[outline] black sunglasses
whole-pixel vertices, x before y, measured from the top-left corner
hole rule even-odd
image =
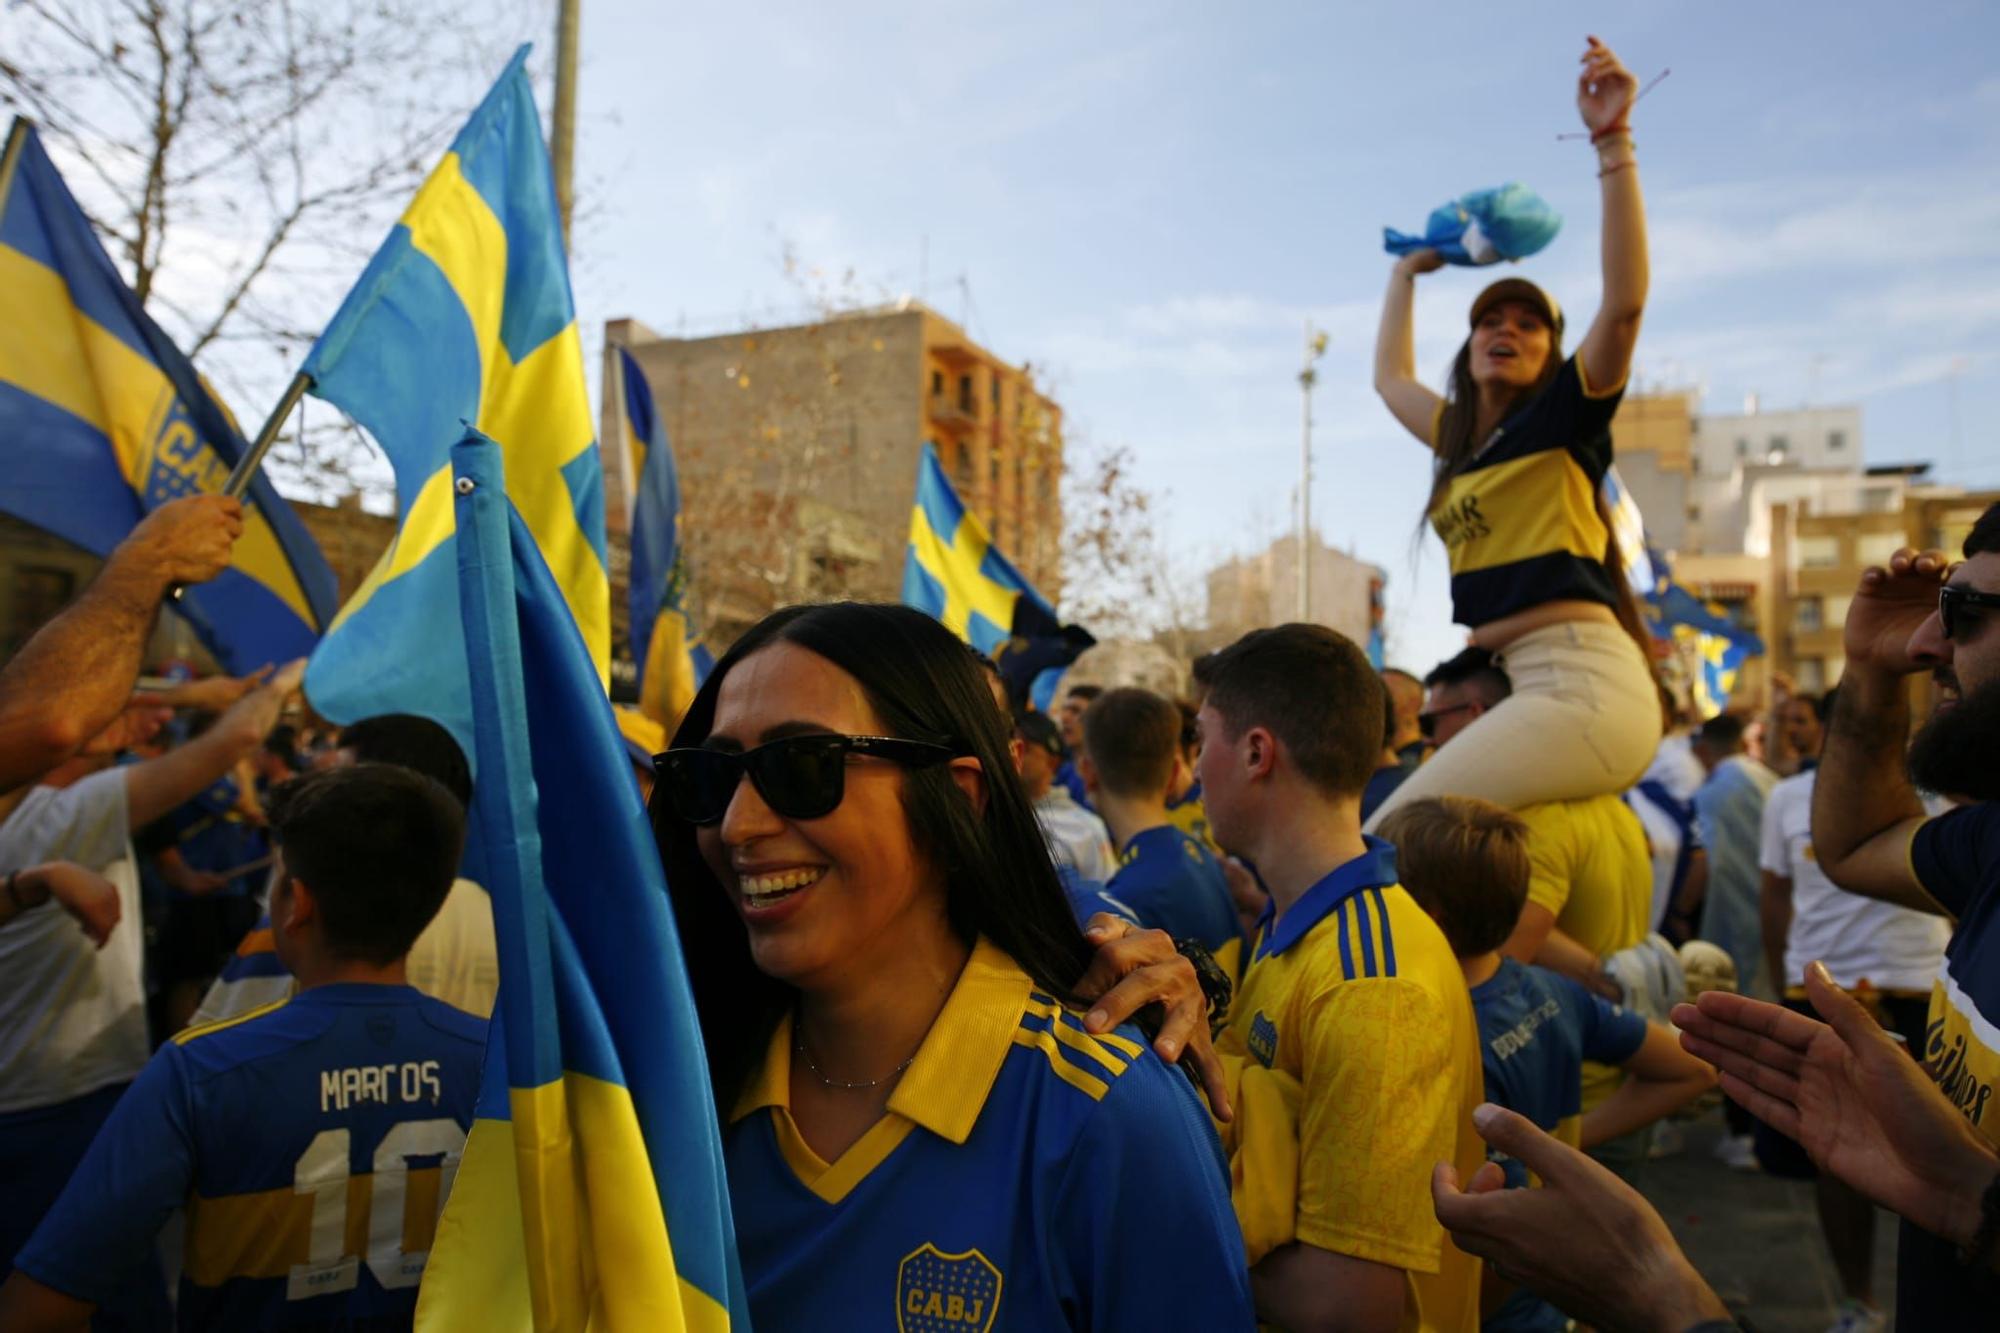
[[[1469,710],[1479,705],[1467,702],[1429,712],[1419,713],[1417,720],[1419,725],[1420,733],[1425,739],[1434,739],[1438,720],[1456,713]]]
[[[847,757],[854,754],[884,759],[911,768],[934,766],[960,753],[947,745],[896,738],[818,734],[807,734],[773,741],[741,753],[705,748],[676,748],[654,756],[654,770],[676,816],[695,825],[712,825],[722,820],[745,774],[771,809],[785,819],[814,820],[830,813],[842,802]]]
[[[1957,641],[1959,629],[1968,628],[1959,618],[1965,610],[1986,611],[2000,609],[2000,594],[1982,592],[1968,587],[1945,584],[1939,590],[1939,613],[1945,638]]]

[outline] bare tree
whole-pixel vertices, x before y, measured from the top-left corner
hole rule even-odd
[[[1176,657],[1188,657],[1189,634],[1195,627],[1200,599],[1194,583],[1178,565],[1156,528],[1157,496],[1140,485],[1134,475],[1135,453],[1125,445],[1072,445],[1066,460],[1063,618],[1086,626],[1101,638],[1158,638]]]
[[[77,195],[141,301],[247,418],[271,403],[390,224],[504,61],[515,34],[542,28],[532,0],[482,0],[448,11],[419,0],[13,0],[0,67],[0,107],[35,118]],[[310,431],[290,433],[272,459],[280,478],[324,495],[387,486],[387,471],[378,464],[356,473],[363,455],[354,429],[329,411]]]

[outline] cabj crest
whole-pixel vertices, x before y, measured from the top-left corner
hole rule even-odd
[[[904,1258],[899,1266],[896,1300],[899,1333],[988,1333],[994,1322],[1002,1285],[1002,1274],[994,1264],[975,1248],[959,1254],[946,1254],[928,1242]]]

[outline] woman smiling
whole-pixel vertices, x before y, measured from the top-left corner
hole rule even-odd
[[[1050,1328],[1249,1327],[1251,1314],[1244,1255],[1213,1133],[1187,1079],[1158,1060],[1132,1028],[1092,1036],[1068,1006],[1090,959],[1009,760],[1006,728],[964,646],[937,623],[906,607],[842,604],[780,611],[753,628],[716,667],[660,764],[654,811],[721,1113],[739,1245],[754,1318],[760,1327]]]

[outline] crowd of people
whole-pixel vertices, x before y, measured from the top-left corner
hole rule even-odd
[[[1375,381],[1392,415],[1435,452],[1430,518],[1446,545],[1466,650],[1422,674],[1374,667],[1354,642],[1314,624],[1261,628],[1189,664],[1186,698],[1081,677],[1038,712],[942,625],[909,608],[853,602],[781,609],[720,658],[671,737],[634,719],[630,818],[649,810],[671,901],[703,1042],[749,1308],[759,1328],[1705,1330],[1738,1327],[1630,1179],[1649,1156],[1681,1150],[1676,1120],[1722,1100],[1728,1166],[1813,1182],[1845,1333],[1888,1326],[1872,1285],[1875,1209],[1899,1214],[1897,1317],[1905,1330],[1984,1327],[2000,1293],[2000,844],[1986,792],[2000,683],[2000,505],[1979,520],[1959,560],[1912,550],[1865,574],[1846,621],[1846,676],[1823,697],[1782,688],[1769,714],[1691,717],[1656,682],[1599,491],[1647,291],[1645,230],[1629,123],[1633,78],[1593,38],[1578,85],[1604,200],[1604,304],[1567,357],[1561,307],[1518,277],[1484,290],[1442,396],[1414,375],[1410,310],[1431,252],[1398,261],[1384,306]],[[445,726],[396,713],[326,727],[298,697],[304,664],[180,683],[141,677],[145,641],[168,590],[216,577],[244,528],[236,501],[194,496],[158,507],[0,676],[0,1328],[405,1328],[478,1097],[487,1022],[505,975],[466,831],[474,768]],[[1906,678],[1928,672],[1945,704],[1913,735]]]

